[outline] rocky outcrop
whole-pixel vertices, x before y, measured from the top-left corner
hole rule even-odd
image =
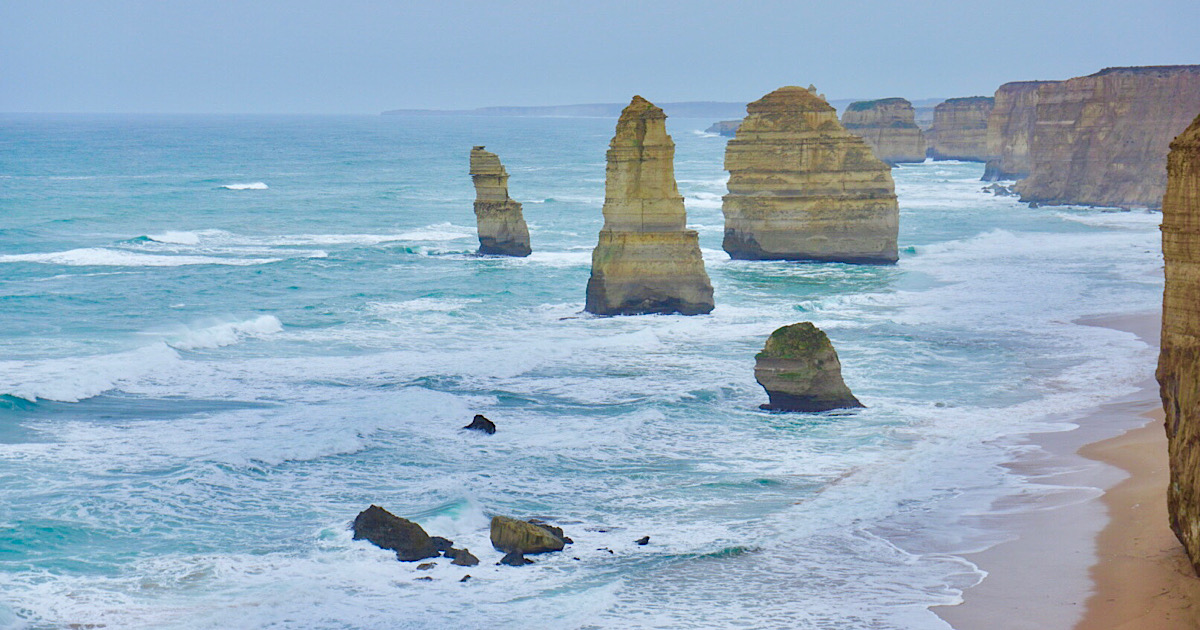
[[[747,115],[734,138],[726,144],[725,169],[730,172],[727,195],[722,199],[725,222],[724,250],[734,259],[823,261],[884,264],[897,261],[898,208],[890,168],[875,157],[869,146],[860,138],[846,131],[839,122],[834,108],[812,90],[791,86],[776,90],[747,106]]]
[[[1196,571],[1200,574],[1200,115],[1187,129],[1171,143],[1167,165],[1168,181],[1162,205],[1162,236],[1165,276],[1162,321],[1161,351],[1156,375],[1166,416],[1165,427],[1168,439],[1170,482],[1167,491],[1170,526],[1185,548]]]
[[[395,551],[397,558],[402,561],[415,561],[427,558],[433,558],[441,555],[435,543],[419,524],[394,515],[376,505],[372,505],[357,516],[353,524],[353,540],[365,539],[379,547]]]
[[[1071,204],[1113,207],[1160,207],[1168,178],[1164,168],[1170,140],[1183,131],[1200,109],[1200,65],[1117,68],[1109,68],[1094,74],[1038,87],[1036,122],[1030,147],[1031,169],[1028,176],[1016,184],[1022,201],[1059,205]]]
[[[625,315],[655,313],[701,314],[710,312],[714,307],[712,287],[701,257],[697,232],[686,229],[686,210],[675,179],[673,163],[675,146],[665,127],[665,115],[662,110],[636,95],[622,113],[607,154],[606,195],[603,211],[605,221],[592,257],[592,273],[587,285],[585,311],[603,315]]]
[[[1030,148],[1037,115],[1038,91],[1042,86],[1059,82],[1055,81],[1022,81],[1003,84],[995,93],[993,110],[987,121],[987,160],[983,181],[1014,180],[1027,176],[1031,169]]]
[[[561,551],[568,542],[561,529],[548,526],[539,522],[523,521],[503,516],[493,516],[490,526],[490,540],[496,550],[508,553],[533,554]]]
[[[934,112],[934,122],[929,134],[929,145],[928,156],[936,160],[954,160],[986,162],[989,158],[987,138],[989,116],[993,109],[994,101],[992,97],[975,96],[962,98],[951,98],[936,106]]]
[[[715,123],[706,129],[706,133],[715,133],[727,137],[731,137],[735,136],[737,128],[741,125],[741,120],[730,120],[726,121],[720,121]]]
[[[521,204],[512,200],[508,195],[508,175],[496,154],[484,150],[484,146],[474,146],[470,154],[470,172],[476,191],[474,210],[477,219],[479,246],[478,253],[482,255],[503,255],[521,257],[528,256],[531,252],[528,228],[523,217]]]
[[[878,100],[853,102],[845,109],[841,121],[846,130],[866,141],[880,160],[891,165],[900,163],[923,162],[926,156],[926,140],[922,131],[915,122],[915,110],[908,100],[901,98],[887,98]]]
[[[768,394],[770,403],[760,406],[765,410],[815,412],[843,408],[864,407],[853,395],[842,379],[840,361],[827,335],[809,321],[781,327],[772,333],[761,352],[756,355],[755,378]]]
[[[476,414],[473,418],[472,422],[462,428],[465,430],[472,430],[482,432],[490,435],[496,433],[496,426],[491,420],[480,414]]]

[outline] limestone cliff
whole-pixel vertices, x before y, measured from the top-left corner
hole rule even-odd
[[[1176,535],[1183,544],[1196,570],[1200,574],[1200,115],[1172,142],[1167,163],[1168,181],[1163,201],[1162,236],[1165,276],[1162,321],[1161,351],[1156,375],[1166,416],[1165,428],[1168,438],[1170,481],[1167,491],[1169,522]]]
[[[607,155],[606,196],[603,211],[605,220],[592,261],[592,273],[587,286],[585,311],[606,315],[659,313],[703,314],[713,310],[713,291],[704,267],[696,231],[685,229],[686,210],[674,176],[674,142],[666,132],[664,111],[637,95],[620,115]]]
[[[762,352],[756,355],[755,378],[768,394],[770,402],[760,407],[767,410],[815,412],[841,408],[854,408],[863,406],[853,395],[842,379],[840,361],[826,334],[808,321],[778,328],[768,339]]]
[[[733,137],[736,133],[737,128],[741,125],[741,120],[728,120],[716,122],[706,129],[706,133],[716,133],[722,136],[729,137]]]
[[[1015,185],[1023,201],[1043,204],[1073,204],[1118,207],[1160,207],[1168,178],[1164,167],[1170,140],[1184,130],[1200,108],[1200,65],[1123,68],[1108,68],[1095,74],[1038,87],[1036,122],[1030,146],[1031,169],[1028,176]]]
[[[826,261],[883,264],[897,261],[898,208],[890,168],[875,157],[867,143],[843,129],[833,108],[813,91],[793,86],[781,88],[746,106],[748,114],[726,148],[725,167],[730,173],[727,195],[722,199],[725,222],[724,250],[736,259]]]
[[[474,210],[477,219],[479,246],[478,253],[524,257],[531,253],[528,228],[523,217],[521,204],[509,198],[507,183],[509,176],[496,154],[485,151],[483,146],[474,146],[470,154],[470,172],[476,191]]]
[[[962,98],[951,98],[936,106],[934,112],[934,122],[929,134],[929,157],[939,160],[987,161],[989,155],[987,143],[988,122],[995,100],[991,97],[975,96]]]
[[[1041,86],[1058,82],[1054,81],[1022,81],[1003,84],[995,93],[993,109],[987,124],[987,151],[988,159],[983,180],[988,181],[1019,179],[1027,176],[1031,168],[1029,151],[1037,114],[1038,90]]]
[[[924,162],[926,155],[926,140],[922,131],[915,122],[915,110],[908,100],[901,98],[887,98],[878,100],[853,102],[846,108],[841,121],[846,130],[866,141],[880,160],[891,165],[909,162]]]

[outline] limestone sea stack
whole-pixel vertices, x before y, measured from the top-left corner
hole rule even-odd
[[[476,191],[474,210],[477,219],[479,244],[478,254],[524,257],[531,254],[529,232],[523,216],[521,204],[511,199],[508,194],[508,174],[496,154],[484,150],[485,146],[474,146],[470,154],[470,172]]]
[[[697,232],[686,229],[686,210],[675,179],[673,164],[675,146],[665,127],[665,115],[662,110],[636,95],[620,116],[607,155],[605,203],[603,207],[604,223],[592,259],[592,273],[587,285],[585,311],[603,315],[627,315],[656,313],[705,314],[714,309],[713,290],[702,259]]]
[[[725,137],[733,137],[736,133],[737,128],[741,125],[741,120],[728,120],[726,121],[718,121],[706,129],[706,133],[715,133]]]
[[[1015,186],[1023,201],[1057,205],[1072,204],[1112,207],[1160,207],[1167,183],[1165,164],[1170,141],[1187,127],[1200,108],[1200,65],[1109,68],[1088,76],[1041,86],[1038,90],[1037,118],[1030,147],[1032,166],[1029,175]]]
[[[1171,527],[1185,548],[1196,571],[1200,574],[1200,115],[1171,144],[1167,165],[1168,181],[1162,205],[1162,236],[1165,276],[1162,321],[1161,351],[1156,375],[1166,416],[1165,427],[1168,440],[1170,483],[1167,490],[1169,519]]]
[[[762,352],[756,354],[755,379],[766,389],[770,403],[762,406],[762,410],[814,412],[843,408],[864,407],[853,395],[842,379],[840,361],[826,334],[810,322],[802,322],[777,329],[768,339]]]
[[[989,157],[987,139],[989,117],[993,109],[994,97],[975,96],[971,97],[948,99],[935,107],[933,125],[929,134],[929,147],[928,156],[936,160],[954,160],[986,162]]]
[[[1014,180],[1027,176],[1031,170],[1030,147],[1037,117],[1038,91],[1041,87],[1058,81],[1021,81],[1006,83],[998,88],[994,96],[994,105],[987,123],[987,161],[983,181]]]
[[[845,130],[838,120],[836,110],[812,89],[791,86],[781,88],[746,106],[748,114],[726,147],[725,168],[729,171],[728,194],[723,197],[725,228],[723,247],[733,259],[822,261],[879,264],[897,262],[898,208],[890,166],[877,159],[865,141]]]
[[[924,162],[926,155],[926,140],[922,131],[915,122],[915,110],[908,100],[901,98],[888,98],[872,101],[860,101],[851,103],[843,114],[841,122],[847,131],[865,140],[880,160],[890,165],[901,163]]]

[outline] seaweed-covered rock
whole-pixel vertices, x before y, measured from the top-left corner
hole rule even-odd
[[[490,525],[490,537],[493,547],[500,551],[527,554],[543,553],[562,550],[567,542],[559,529],[557,534],[544,525],[519,520],[503,516],[494,516]]]
[[[812,412],[843,408],[864,407],[853,395],[842,379],[840,361],[826,334],[810,322],[803,322],[776,329],[768,339],[762,352],[756,355],[755,378],[768,394],[770,402],[760,407],[768,410]]]
[[[357,516],[353,524],[353,536],[355,540],[364,539],[382,548],[395,551],[398,561],[413,561],[438,557],[440,553],[435,543],[419,524],[394,515],[379,506],[372,505]]]

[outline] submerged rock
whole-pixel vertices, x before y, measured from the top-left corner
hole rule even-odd
[[[496,431],[496,427],[494,423],[484,416],[480,414],[476,414],[471,423],[463,427],[464,430],[474,430],[483,432],[489,434],[494,434]]]
[[[1195,570],[1200,574],[1200,115],[1172,143],[1167,165],[1168,181],[1163,201],[1162,236],[1165,276],[1162,321],[1161,351],[1156,374],[1165,413],[1165,427],[1168,440],[1170,483],[1167,489],[1168,515],[1171,528],[1183,545]]]
[[[826,334],[808,321],[778,328],[768,339],[762,352],[756,355],[755,378],[768,394],[770,402],[760,408],[777,411],[819,412],[834,409],[863,407],[842,380],[840,361]]]
[[[519,257],[529,256],[531,252],[528,228],[522,213],[522,205],[509,197],[507,183],[509,176],[496,154],[484,150],[484,146],[475,146],[470,153],[470,172],[476,191],[474,207],[478,226],[479,254],[503,255]]]
[[[493,516],[490,526],[490,539],[494,548],[500,551],[532,554],[561,551],[567,543],[561,529],[555,528],[556,533],[543,524],[538,524],[502,516]]]
[[[826,261],[854,263],[889,264],[897,262],[898,207],[890,167],[877,159],[868,145],[860,138],[846,131],[838,121],[836,110],[812,90],[791,86],[776,90],[747,106],[748,115],[726,147],[725,168],[729,171],[728,194],[723,197],[725,228],[723,247],[733,259]]]
[[[506,554],[496,565],[503,565],[519,567],[534,563],[534,561],[526,558],[524,556],[520,551],[514,551]]]
[[[864,140],[872,149],[877,158],[890,165],[901,163],[924,162],[926,155],[926,140],[922,131],[915,122],[915,111],[910,101],[902,98],[887,98],[870,101],[858,101],[850,104],[842,116],[842,123],[846,130]]]
[[[587,285],[585,311],[601,315],[630,315],[656,313],[703,314],[714,309],[713,290],[702,259],[697,232],[686,229],[686,210],[675,180],[673,162],[675,145],[665,128],[665,115],[662,110],[636,95],[620,116],[607,155],[604,225],[593,253],[591,275]]]
[[[355,540],[364,539],[382,548],[395,551],[397,558],[402,561],[415,561],[439,556],[440,552],[431,538],[420,525],[406,519],[398,517],[374,504],[357,516],[353,524],[353,536]]]

